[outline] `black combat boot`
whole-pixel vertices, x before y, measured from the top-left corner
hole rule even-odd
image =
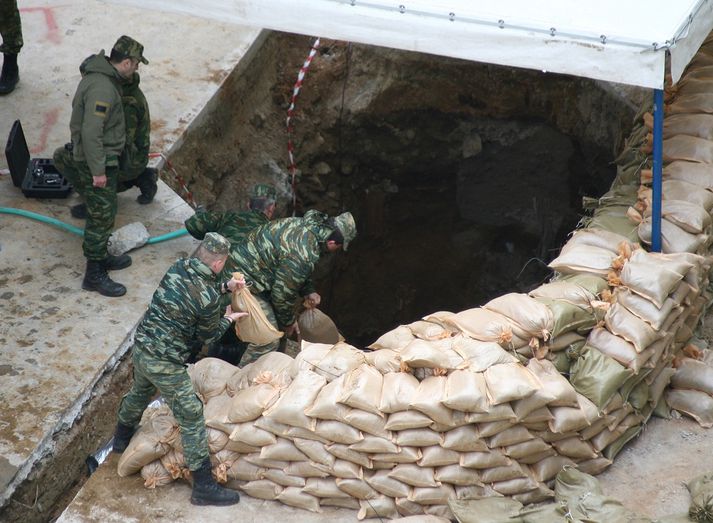
[[[123,453],[126,449],[137,428],[126,426],[119,422],[117,425],[115,433],[113,439],[113,452],[118,453]]]
[[[70,207],[70,212],[71,216],[77,219],[87,219],[87,207],[85,203],[81,203]]]
[[[3,53],[3,63],[2,70],[0,74],[0,95],[5,95],[11,93],[14,89],[19,80],[19,72],[17,62],[17,54]]]
[[[152,202],[157,190],[158,173],[156,169],[147,167],[136,180],[135,184],[140,189],[141,193],[137,198],[137,202],[144,205]]]
[[[193,485],[191,499],[191,503],[195,505],[212,505],[223,506],[236,504],[240,501],[240,497],[239,493],[233,490],[225,488],[217,484],[212,475],[210,459],[206,459],[201,465],[199,469],[191,472],[193,476]]]
[[[123,296],[126,292],[126,288],[122,285],[110,279],[108,275],[103,261],[95,261],[87,260],[87,265],[85,274],[82,285],[82,289],[99,292],[102,296],[115,297]]]
[[[104,266],[107,271],[112,270],[120,270],[128,267],[132,265],[132,260],[130,256],[126,254],[122,254],[118,256],[108,255],[102,262]]]

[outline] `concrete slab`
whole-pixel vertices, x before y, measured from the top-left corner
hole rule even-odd
[[[127,296],[115,300],[80,290],[84,266],[80,238],[51,226],[20,217],[0,213],[0,400],[4,406],[0,413],[0,508],[43,457],[53,454],[56,435],[74,424],[102,374],[113,367],[128,347],[127,342],[167,267],[177,258],[192,251],[197,243],[188,237],[145,247],[133,254],[134,265],[112,276],[129,288]],[[69,138],[70,102],[79,79],[78,65],[87,56],[102,48],[109,50],[119,35],[129,34],[143,43],[151,65],[142,66],[142,84],[152,112],[152,151],[168,153],[218,89],[220,85],[259,35],[259,31],[180,15],[172,15],[84,0],[69,3],[51,0],[19,0],[25,44],[19,58],[21,80],[15,92],[0,99],[0,137],[3,144],[14,119],[21,118],[32,157],[48,157]],[[192,209],[162,182],[155,202],[147,207],[136,204],[136,189],[120,195],[116,227],[138,220],[145,224],[153,236],[177,230]],[[25,199],[6,173],[0,175],[0,207],[20,208],[83,226],[69,215],[69,206],[76,203],[76,195],[64,200]],[[0,169],[6,169],[5,155],[1,155]]]
[[[327,521],[336,523],[357,521],[357,510],[324,507],[320,514],[290,507],[279,502],[256,499],[242,494],[240,504],[230,507],[197,507],[190,504],[190,487],[187,482],[175,482],[169,485],[152,489],[145,488],[140,474],[124,478],[119,477],[116,472],[118,457],[112,454],[87,482],[71,504],[58,519],[57,523],[85,523],[99,521],[106,523],[121,523],[163,520],[181,522],[209,521],[217,523],[239,521],[243,523],[281,523],[292,520],[302,523],[314,523]]]

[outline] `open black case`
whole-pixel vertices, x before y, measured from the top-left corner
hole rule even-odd
[[[25,197],[42,198],[66,198],[72,190],[71,184],[58,172],[50,158],[31,158],[20,120],[15,120],[9,134],[5,149],[7,162],[14,185],[20,187]]]

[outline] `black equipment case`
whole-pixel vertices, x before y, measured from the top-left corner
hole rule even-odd
[[[31,159],[20,120],[15,120],[9,134],[5,150],[7,162],[14,185],[20,187],[25,197],[44,198],[66,198],[72,190],[71,184],[58,172],[50,158],[35,158]]]

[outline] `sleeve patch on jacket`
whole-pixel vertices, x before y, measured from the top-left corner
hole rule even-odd
[[[110,105],[111,104],[104,102],[98,101],[95,103],[94,114],[95,115],[101,117],[105,117],[108,112]]]

